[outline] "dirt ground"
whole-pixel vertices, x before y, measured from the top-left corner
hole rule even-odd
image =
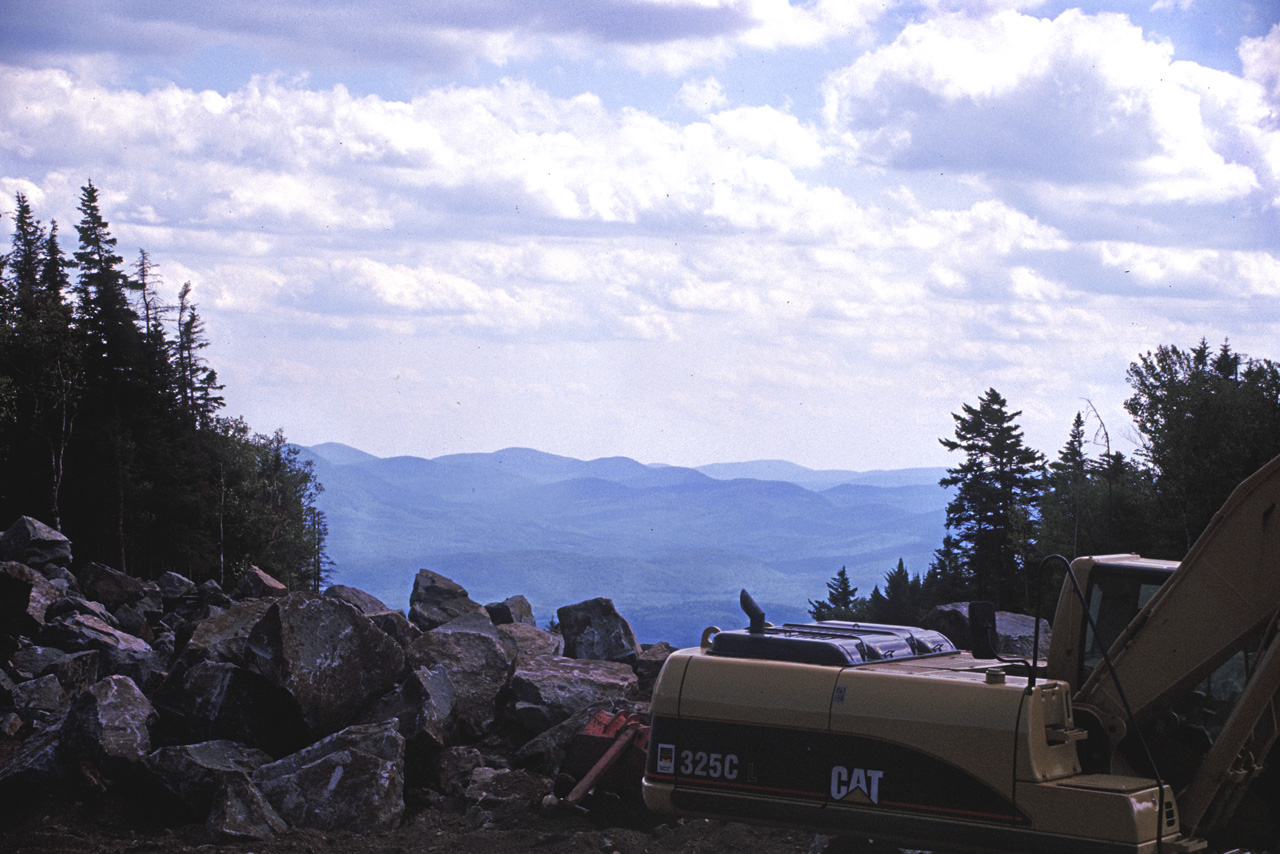
[[[342,832],[292,831],[271,841],[218,841],[198,823],[166,827],[161,819],[117,798],[73,803],[50,801],[19,814],[4,814],[0,834],[0,851],[9,854],[64,854],[156,852],[179,854],[428,854],[490,854],[496,852],[537,852],[541,854],[618,854],[734,854],[739,851],[778,854],[807,854],[814,847],[815,833],[715,821],[689,820],[631,822],[632,827],[610,826],[583,814],[545,813],[532,804],[494,814],[450,802],[422,803],[409,793],[405,819],[397,829],[364,835]]]

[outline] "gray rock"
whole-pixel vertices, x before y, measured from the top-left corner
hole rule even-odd
[[[156,581],[162,599],[167,603],[175,602],[196,597],[198,592],[195,584],[189,579],[175,572],[169,571],[161,575]]]
[[[277,600],[251,631],[245,650],[246,666],[289,692],[295,698],[314,736],[329,734],[353,722],[364,707],[394,686],[405,664],[403,648],[351,605],[331,597],[296,593]]]
[[[40,713],[47,718],[65,713],[70,705],[70,700],[55,675],[51,674],[19,683],[11,689],[12,704],[23,717],[29,719]]]
[[[216,580],[209,579],[198,585],[198,594],[205,603],[226,609],[232,607],[233,603],[231,599],[223,590]]]
[[[564,655],[564,639],[562,635],[539,629],[535,626],[518,622],[498,625],[499,632],[515,644],[518,667],[540,656],[547,655]]]
[[[376,702],[363,716],[362,723],[374,723],[394,719],[398,722],[398,730],[405,739],[407,750],[416,750],[428,753],[446,744],[453,730],[456,720],[455,710],[456,694],[452,681],[445,667],[438,665],[431,668],[420,667],[412,670],[403,682]]]
[[[139,602],[120,606],[114,614],[118,628],[145,641],[150,645],[154,640],[155,634],[143,611],[138,606]]]
[[[48,610],[62,597],[61,591],[44,576],[22,563],[8,561],[0,563],[0,627],[0,633],[32,636],[46,623]]]
[[[638,694],[643,697],[651,695],[653,687],[667,658],[676,650],[665,642],[660,642],[644,649],[633,667],[639,680]]]
[[[224,841],[240,841],[245,840],[260,841],[270,839],[287,831],[288,826],[254,784],[244,774],[230,773],[221,776],[212,798],[212,806],[205,827],[217,838]]]
[[[73,698],[92,687],[102,677],[102,654],[96,650],[88,650],[69,654],[56,662],[46,672],[55,676],[69,697]]]
[[[598,711],[607,710],[614,713],[625,711],[644,716],[649,714],[650,708],[647,703],[616,699],[593,704],[577,711],[567,719],[530,739],[515,752],[513,759],[517,766],[533,768],[553,777],[559,772],[569,745]]]
[[[427,632],[410,646],[406,653],[411,665],[416,668],[442,666],[447,670],[456,692],[456,709],[463,737],[477,739],[489,732],[495,724],[498,696],[506,687],[514,669],[515,645],[497,630],[482,611],[474,611]]]
[[[332,585],[324,591],[324,595],[339,599],[352,605],[367,616],[374,614],[391,610],[384,602],[362,590],[344,585]]]
[[[273,761],[268,753],[228,740],[214,740],[199,743],[158,748],[143,759],[143,767],[159,784],[197,814],[207,815],[219,785],[227,775],[240,775],[247,781],[249,775],[258,768]]]
[[[349,727],[281,760],[258,768],[251,779],[280,816],[291,826],[324,830],[342,829],[354,833],[364,833],[395,827],[403,814],[403,768],[404,740],[397,731],[395,721]]]
[[[196,626],[187,643],[180,650],[179,668],[187,668],[203,661],[213,661],[231,663],[243,666],[246,662],[245,649],[251,631],[267,612],[274,602],[270,599],[251,599],[236,604],[224,612],[208,617]]]
[[[197,741],[228,739],[261,749],[275,756],[285,755],[305,745],[309,739],[309,729],[296,700],[289,692],[260,675],[228,662],[204,661],[167,679],[154,694],[154,700],[161,717],[165,735],[170,740]]]
[[[36,732],[21,743],[9,760],[0,766],[0,796],[11,806],[60,786],[67,780],[69,771],[62,747],[62,733],[60,724],[55,724]]]
[[[407,619],[402,612],[395,610],[388,610],[367,615],[370,620],[380,629],[398,642],[402,648],[407,648],[422,635],[423,631]]]
[[[542,656],[517,669],[511,679],[512,713],[515,721],[531,734],[540,733],[565,720],[580,709],[604,702],[623,699],[636,691],[638,680],[631,668],[623,663],[569,659],[557,656]]]
[[[639,659],[640,649],[629,623],[618,614],[611,600],[606,598],[597,598],[558,608],[557,614],[560,630],[565,640],[565,655],[571,658],[616,661],[632,665]]]
[[[21,516],[0,537],[0,561],[16,561],[36,569],[48,565],[52,565],[65,568],[71,565],[71,543],[64,535],[32,517]]]
[[[240,600],[254,598],[274,598],[288,595],[288,588],[278,580],[256,567],[251,566],[238,581],[230,595],[233,600]]]
[[[1035,638],[1035,617],[1002,611],[996,613],[996,652],[1003,656],[1029,659],[1032,654]],[[960,649],[972,649],[968,628],[968,602],[938,605],[921,620],[921,627],[937,631],[947,637]],[[1047,656],[1051,637],[1051,629],[1047,620],[1040,619],[1040,656]]]
[[[10,657],[10,664],[20,677],[18,678],[29,679],[44,675],[59,662],[67,657],[68,653],[55,647],[33,645],[21,648]]]
[[[484,613],[482,606],[468,597],[466,590],[455,582],[428,569],[420,569],[415,579],[410,601],[409,619],[422,630],[428,631],[468,613]]]
[[[126,675],[139,684],[148,685],[164,663],[145,641],[111,627],[95,617],[79,614],[75,614],[47,624],[38,635],[39,643],[57,647],[69,652],[96,650],[101,653],[103,667],[107,672]]]
[[[454,746],[443,750],[437,763],[435,778],[436,787],[446,795],[462,795],[467,788],[475,771],[484,766],[484,757],[478,749],[465,746]]]
[[[112,675],[99,680],[93,687],[76,698],[63,725],[63,749],[81,760],[81,769],[90,783],[97,786],[123,778],[132,772],[151,751],[150,727],[157,719],[157,712],[135,683],[126,676]]]
[[[86,599],[82,596],[76,595],[70,595],[60,599],[51,606],[46,613],[46,622],[54,620],[68,615],[79,614],[93,617],[105,623],[113,628],[120,628],[119,622],[112,612],[99,602]],[[128,606],[120,606],[121,609]]]
[[[540,802],[553,789],[553,782],[550,778],[522,769],[507,769],[480,767],[473,771],[463,794],[467,801],[482,810],[522,810]]]
[[[141,600],[146,592],[141,581],[117,570],[100,563],[92,562],[81,569],[79,575],[79,585],[85,596],[89,599],[99,602],[112,612],[122,605]]]
[[[536,626],[536,622],[529,601],[522,595],[516,595],[499,602],[489,603],[484,606],[494,624],[499,625],[519,623]]]

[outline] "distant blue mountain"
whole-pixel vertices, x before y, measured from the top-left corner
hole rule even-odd
[[[644,641],[666,640],[683,645],[695,644],[705,625],[735,626],[745,621],[737,606],[737,590],[747,587],[775,623],[804,618],[808,599],[825,598],[826,582],[843,566],[865,595],[902,558],[910,571],[923,573],[942,539],[948,492],[937,485],[943,469],[866,472],[816,471],[779,460],[692,468],[644,464],[621,456],[584,461],[516,447],[488,454],[379,458],[344,445],[329,443],[301,449],[325,487],[317,502],[329,521],[329,555],[335,562],[334,581],[362,588],[398,607],[406,607],[415,571],[426,566],[455,579],[481,603],[523,593],[544,626],[560,606],[598,596],[611,597]]]

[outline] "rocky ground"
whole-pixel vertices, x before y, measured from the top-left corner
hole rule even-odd
[[[359,590],[338,586],[319,594],[291,592],[256,568],[245,573],[230,592],[173,573],[145,582],[100,564],[73,565],[69,541],[34,520],[23,518],[0,537],[0,851],[414,852],[826,852],[834,843],[810,833],[697,820],[664,820],[646,812],[638,799],[638,750],[623,759],[632,767],[603,780],[582,811],[554,805],[604,748],[579,734],[596,713],[647,722],[648,694],[670,648],[663,644],[642,648],[607,599],[590,600],[559,609],[557,634],[539,629],[523,596],[481,606],[450,580],[424,569],[416,579],[407,616]]]

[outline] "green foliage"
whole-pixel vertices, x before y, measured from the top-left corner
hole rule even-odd
[[[1267,359],[1253,359],[1233,351],[1225,341],[1215,354],[1203,339],[1198,345],[1186,351],[1174,346],[1161,346],[1143,355],[1129,367],[1127,378],[1135,393],[1124,403],[1143,439],[1140,455],[1149,468],[1157,509],[1154,532],[1158,549],[1168,556],[1181,558],[1237,484],[1280,452],[1280,366]]]
[[[827,582],[828,595],[826,600],[819,601],[809,600],[809,612],[815,620],[857,621],[865,618],[866,598],[857,597],[857,588],[851,586],[846,567],[842,567],[832,579]]]
[[[885,589],[883,594],[877,584],[868,600],[865,620],[872,622],[899,625],[915,625],[919,623],[924,605],[922,580],[919,575],[911,576],[906,569],[903,561],[900,557],[895,568],[885,575]]]
[[[994,389],[988,389],[977,406],[962,405],[963,414],[952,414],[956,424],[956,439],[939,439],[949,451],[963,451],[966,459],[939,482],[942,486],[957,486],[957,492],[947,508],[947,528],[955,533],[955,547],[961,557],[970,581],[970,593],[1007,609],[1028,609],[1032,603],[1025,573],[1035,545],[1036,503],[1042,486],[1043,455],[1025,446],[1017,419],[1022,412],[1008,412],[1006,400]]]
[[[0,459],[7,475],[0,479],[0,519],[30,514],[65,532],[75,543],[77,559],[101,561],[146,578],[173,569],[198,581],[213,577],[228,585],[250,565],[257,565],[292,587],[319,589],[330,568],[325,552],[327,525],[314,503],[320,489],[313,472],[279,431],[269,436],[253,434],[241,420],[217,417],[223,403],[216,374],[200,354],[208,344],[187,283],[180,292],[176,319],[158,297],[159,274],[145,250],[128,272],[100,209],[97,188],[90,182],[82,190],[75,262],[67,261],[58,246],[56,223],[45,230],[22,195],[17,197],[13,246],[0,265]]]

